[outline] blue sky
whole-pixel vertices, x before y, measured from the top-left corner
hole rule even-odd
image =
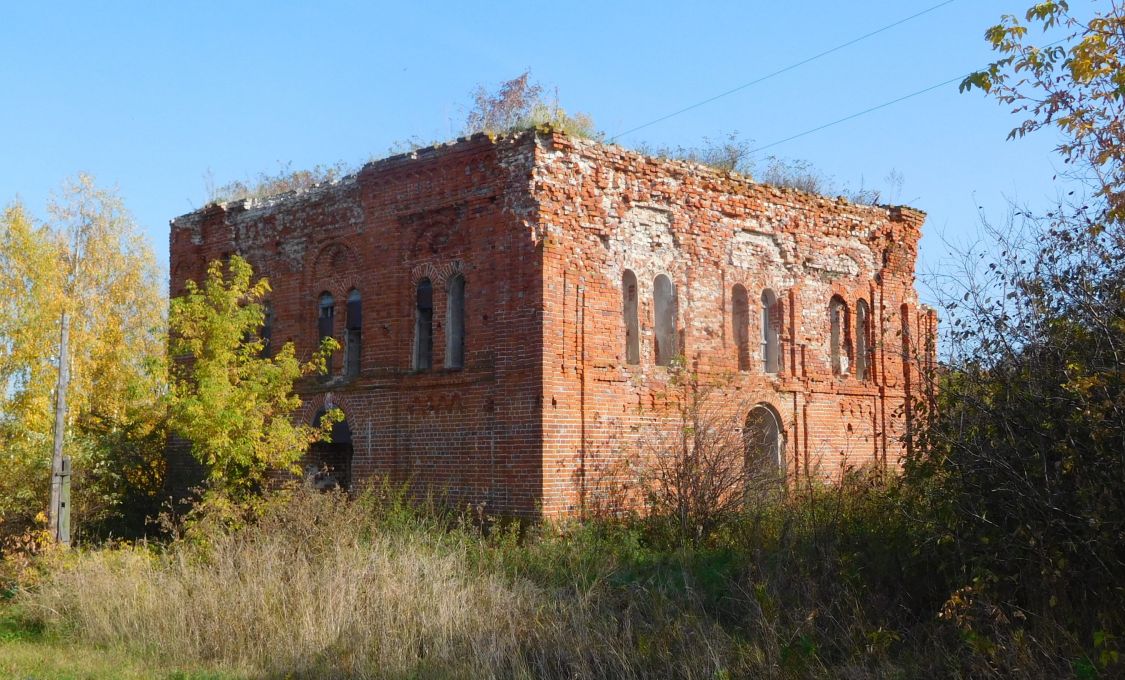
[[[594,3],[193,2],[9,3],[0,15],[0,205],[19,197],[35,214],[44,215],[47,197],[67,177],[86,170],[106,186],[116,186],[166,267],[168,220],[205,203],[207,173],[219,184],[291,164],[295,169],[339,161],[356,163],[384,155],[396,140],[455,137],[475,85],[493,86],[530,68],[534,79],[557,90],[564,108],[589,113],[602,131],[615,135],[938,4],[939,0],[780,3],[750,2],[604,2]],[[964,243],[978,238],[978,206],[994,217],[1003,216],[1008,198],[1040,205],[1056,191],[1050,178],[1059,165],[1050,133],[1010,143],[1004,138],[1017,121],[1002,106],[978,94],[959,94],[954,84],[770,149],[764,153],[809,161],[841,184],[881,187],[892,168],[905,178],[900,196],[889,196],[929,212],[922,248],[922,270],[942,266],[946,239]],[[810,64],[625,137],[622,144],[690,145],[734,131],[762,146],[976,69],[994,58],[982,33],[1004,13],[1022,14],[1031,0],[959,0]],[[1079,13],[1090,5],[1080,0],[1071,5]]]

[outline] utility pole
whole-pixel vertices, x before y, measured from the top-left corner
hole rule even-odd
[[[66,408],[66,396],[69,379],[68,360],[69,314],[64,310],[61,317],[61,327],[58,360],[58,378],[56,394],[54,441],[52,464],[51,497],[49,511],[49,531],[58,543],[69,546],[70,510],[70,460],[63,457],[63,446],[65,434]]]

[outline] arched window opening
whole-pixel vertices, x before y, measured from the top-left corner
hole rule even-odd
[[[781,322],[781,310],[776,294],[770,289],[765,289],[761,296],[761,346],[763,371],[768,374],[775,374],[779,372],[781,354],[779,341]]]
[[[731,296],[733,336],[736,345],[738,370],[743,371],[750,370],[751,360],[750,356],[749,305],[747,289],[738,283],[733,287]]]
[[[625,356],[627,364],[635,365],[640,363],[639,344],[638,297],[638,288],[636,275],[630,270],[625,270],[622,279],[623,309],[625,332]]]
[[[655,350],[656,364],[662,366],[669,366],[678,352],[676,321],[676,305],[674,287],[668,276],[662,274],[655,277],[653,290],[655,327]]]
[[[831,300],[829,306],[830,346],[830,360],[832,373],[837,376],[847,375],[850,367],[849,318],[847,306],[843,299],[835,295]]]
[[[872,333],[869,304],[862,298],[857,301],[856,308],[856,378],[863,381],[868,380],[874,363],[873,355]]]
[[[267,359],[273,355],[272,340],[274,317],[272,306],[269,302],[265,302],[262,307],[263,313],[263,322],[260,334],[262,345],[260,356]]]
[[[329,441],[318,441],[311,445],[304,466],[305,478],[317,489],[328,490],[340,488],[346,490],[350,487],[352,474],[353,443],[351,430],[346,419],[333,423]],[[313,419],[313,426],[319,428],[327,409],[320,408]]]
[[[902,344],[902,359],[904,363],[908,364],[912,359],[913,348],[912,344],[911,321],[911,313],[910,306],[906,303],[900,304],[900,313]],[[905,369],[909,371],[909,366]]]
[[[417,284],[416,295],[416,319],[413,368],[417,370],[429,370],[432,366],[432,352],[433,290],[431,281],[427,278],[422,280]]]
[[[327,338],[334,336],[334,318],[335,304],[333,296],[326,292],[321,294],[318,305],[318,344],[323,342]],[[331,356],[326,364],[325,373],[331,376],[332,366]]]
[[[458,274],[447,280],[446,343],[445,367],[452,369],[462,369],[464,364],[465,342],[465,280],[462,275]]]
[[[759,498],[777,490],[779,482],[783,479],[785,463],[780,421],[772,409],[762,405],[753,408],[747,416],[743,433],[745,448],[745,459],[748,496]]]
[[[349,294],[347,299],[345,328],[346,332],[345,341],[345,375],[353,377],[359,375],[362,350],[362,313],[361,296],[358,290],[353,289]]]

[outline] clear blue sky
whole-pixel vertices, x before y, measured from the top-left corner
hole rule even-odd
[[[166,267],[168,219],[203,205],[207,171],[220,184],[292,163],[294,168],[382,156],[397,139],[454,137],[472,90],[478,84],[494,85],[529,68],[537,81],[558,88],[563,107],[589,113],[610,136],[726,90],[937,4],[939,0],[875,0],[863,2],[609,2],[592,3],[219,2],[7,3],[0,19],[0,205],[20,197],[36,215],[44,215],[47,197],[66,177],[85,170],[107,186],[116,186]],[[766,153],[809,161],[842,184],[879,186],[892,168],[906,179],[899,200],[929,212],[922,250],[923,268],[938,266],[945,250],[941,237],[971,241],[978,231],[977,206],[1000,217],[1009,197],[1038,204],[1055,191],[1050,178],[1058,165],[1050,134],[1008,143],[1005,135],[1017,122],[1003,107],[979,94],[959,94],[954,84],[771,149]],[[688,145],[735,130],[764,145],[968,72],[994,58],[982,33],[1004,13],[1022,14],[1032,0],[958,0],[937,10],[800,68],[626,137],[623,144]]]

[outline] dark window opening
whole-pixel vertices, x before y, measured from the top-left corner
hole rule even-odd
[[[734,286],[732,290],[732,316],[733,334],[737,352],[738,371],[749,371],[751,363],[750,351],[749,308],[748,294],[746,288],[740,284]]]
[[[748,500],[761,500],[777,493],[785,474],[785,461],[780,423],[772,409],[760,405],[752,409],[749,413],[743,430]]]
[[[329,441],[314,442],[310,447],[305,465],[305,476],[314,487],[322,490],[341,489],[346,490],[351,487],[353,450],[352,434],[346,419],[333,424]],[[313,427],[319,427],[326,409],[320,409],[314,418]]]
[[[655,350],[656,364],[662,366],[669,366],[679,353],[676,322],[676,304],[674,288],[668,276],[662,274],[655,277],[653,290],[655,326]]]
[[[829,307],[830,341],[830,358],[832,373],[837,376],[843,376],[848,374],[850,369],[850,346],[849,339],[850,329],[848,309],[843,299],[835,295],[830,302]]]
[[[868,303],[861,298],[856,304],[856,378],[865,381],[869,379],[871,370],[874,365],[872,328]]]
[[[635,365],[640,363],[639,344],[638,295],[637,277],[631,270],[625,270],[622,279],[623,311],[625,331],[625,355],[627,364]]]
[[[333,296],[329,293],[325,292],[320,296],[319,301],[318,330],[318,339],[321,344],[327,338],[334,337],[334,320],[335,304]],[[331,375],[332,371],[332,358],[329,356],[325,369],[325,375]]]
[[[782,322],[782,315],[781,306],[775,293],[770,289],[765,289],[761,296],[761,346],[763,369],[764,373],[775,374],[779,372],[781,363],[780,340],[780,333]]]
[[[465,278],[459,274],[447,279],[446,340],[445,368],[460,369],[464,367],[465,342]]]
[[[430,369],[432,365],[433,327],[433,289],[431,281],[427,277],[418,283],[416,291],[416,319],[413,369],[421,371]]]
[[[345,326],[346,333],[345,338],[345,375],[352,377],[359,375],[362,349],[362,313],[361,296],[358,290],[353,289],[349,294],[347,300]]]

